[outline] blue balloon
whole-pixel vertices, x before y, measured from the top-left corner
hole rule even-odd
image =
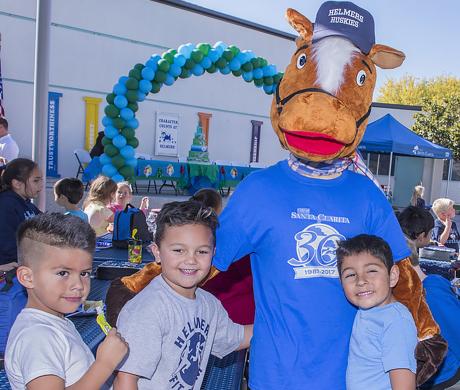
[[[196,64],[192,69],[192,73],[196,76],[200,76],[204,73],[204,69],[200,64]]]
[[[261,68],[257,68],[253,70],[253,74],[254,78],[259,79],[263,77],[263,72]]]
[[[232,71],[236,71],[240,69],[241,68],[241,64],[239,60],[236,58],[234,58],[230,61],[229,66]]]
[[[137,101],[141,102],[145,100],[146,94],[141,91],[137,91]]]
[[[126,107],[124,108],[122,108],[120,112],[120,117],[123,119],[128,121],[129,120],[133,118],[134,118],[134,113],[130,108]]]
[[[114,105],[119,108],[121,109],[126,107],[128,105],[128,101],[126,97],[123,95],[117,95],[114,100]]]
[[[135,118],[132,119],[127,121],[126,126],[127,127],[131,127],[129,128],[136,129],[139,125],[139,123],[137,119]]]
[[[254,53],[250,50],[246,50],[244,51],[246,55],[248,60],[250,60],[256,57]]]
[[[168,72],[171,76],[176,77],[177,77],[181,74],[182,70],[180,65],[174,63],[170,65],[170,68]]]
[[[214,48],[209,51],[208,56],[214,64],[220,57],[218,50]]]
[[[117,183],[124,181],[125,181],[125,179],[122,175],[118,173],[118,170],[117,173],[112,176],[111,179]]]
[[[179,46],[178,50],[177,50],[179,54],[183,55],[186,59],[189,59],[192,51],[193,49],[194,48],[189,46],[192,44],[187,44]]]
[[[151,58],[147,61],[146,60],[145,66],[151,69],[155,72],[157,70],[158,64],[157,66],[158,61]]]
[[[211,59],[208,57],[204,57],[202,61],[201,60],[200,65],[205,69],[207,69],[211,67],[212,63]]]
[[[122,148],[121,147],[120,153],[125,159],[129,159],[134,157],[135,151],[133,147],[129,145],[127,145]]]
[[[107,155],[104,153],[99,156],[99,161],[102,166],[103,164],[103,166],[111,163],[111,158]]]
[[[252,71],[248,72],[244,72],[242,75],[243,79],[247,82],[249,82],[253,80],[253,76]]]
[[[126,94],[127,90],[126,86],[124,84],[118,83],[114,85],[113,92],[117,95],[122,95]]]
[[[236,57],[240,62],[242,64],[247,62],[248,60],[246,55],[247,54],[242,51],[240,51]]]
[[[118,83],[122,84],[123,85],[125,84],[128,79],[128,77],[126,76],[121,76],[118,81]]]
[[[186,61],[186,58],[181,54],[178,53],[174,55],[174,64],[178,65],[179,67],[183,67]]]
[[[272,87],[274,86],[272,85],[263,85],[263,89],[267,94],[271,94],[273,91]]]
[[[111,139],[115,137],[118,133],[119,134],[118,130],[116,128],[112,126],[107,126],[104,131],[104,133],[106,137]]]
[[[137,166],[138,160],[134,157],[132,158],[130,158],[126,159],[125,164],[134,168],[138,167]]]
[[[112,141],[113,145],[119,149],[123,148],[127,143],[127,141],[125,137],[123,135],[119,134],[115,136]]]
[[[223,68],[219,68],[219,72],[222,74],[226,75],[230,73],[231,71],[229,67],[230,66],[227,66]]]
[[[117,169],[111,164],[105,164],[107,165],[103,165],[101,170],[104,175],[108,177],[112,177],[113,175],[117,173]]]
[[[215,43],[213,47],[214,48],[217,50],[218,50],[220,57],[224,51],[227,47],[227,46],[224,42],[220,41],[219,41]]]
[[[164,82],[165,85],[169,86],[173,85],[173,84],[175,81],[174,77],[170,74],[168,73],[166,76],[166,78]]]
[[[155,70],[150,67],[146,66],[146,68],[145,66],[141,72],[141,76],[142,74],[143,79],[150,81],[153,80],[155,74]]]
[[[139,90],[146,94],[147,94],[151,91],[152,87],[152,83],[148,80],[142,79],[139,83]],[[145,67],[144,69],[146,69]]]
[[[104,127],[111,126],[113,123],[112,119],[106,116],[104,116],[102,120],[102,123]]]

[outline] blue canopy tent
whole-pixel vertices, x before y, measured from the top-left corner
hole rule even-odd
[[[451,150],[431,142],[418,135],[395,119],[390,113],[368,125],[363,138],[358,147],[359,150],[365,152],[386,153],[390,153],[390,163],[388,181],[388,187],[390,186],[391,168],[393,154],[415,157],[442,159],[452,159],[452,154]],[[451,175],[451,164],[449,167],[449,180]]]

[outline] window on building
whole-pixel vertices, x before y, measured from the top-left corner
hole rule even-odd
[[[361,152],[363,159],[366,163],[368,167],[374,175],[384,175],[388,176],[389,167],[390,161],[390,154],[386,154],[372,153]],[[395,161],[395,157],[393,154],[391,172],[391,176],[394,176]]]
[[[454,181],[460,181],[460,160],[453,160],[452,169],[452,173],[451,180]],[[444,160],[443,175],[443,180],[448,180],[449,162],[449,160]]]

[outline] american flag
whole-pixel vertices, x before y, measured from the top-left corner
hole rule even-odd
[[[1,69],[1,57],[0,60],[0,117],[4,117],[5,116],[5,112],[3,106],[3,83]],[[1,50],[1,34],[0,36],[0,52]]]

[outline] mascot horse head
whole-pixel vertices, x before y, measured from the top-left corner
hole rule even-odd
[[[376,80],[376,66],[387,69],[398,67],[406,59],[403,53],[388,46],[375,44],[373,18],[369,12],[349,2],[334,2],[330,1],[323,4],[319,10],[314,25],[303,15],[292,9],[287,10],[286,16],[290,24],[300,35],[296,41],[297,48],[276,91],[271,110],[271,122],[283,147],[300,159],[316,162],[328,161],[352,155],[362,138],[366,127],[371,108],[372,96]]]

